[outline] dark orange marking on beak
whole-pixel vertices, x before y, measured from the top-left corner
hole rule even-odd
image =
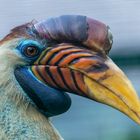
[[[65,85],[63,80],[58,72],[58,67],[56,66],[50,66],[50,72],[52,73],[55,80],[58,85],[62,88],[66,90],[67,88]]]
[[[50,50],[46,53],[47,52],[43,53],[43,54],[40,60],[40,64],[45,64],[48,62],[46,61],[50,61],[49,60],[53,54],[54,54],[61,50],[61,51],[65,49],[66,49],[70,48],[69,49],[74,47],[72,45],[66,46],[64,45],[66,44],[62,44],[62,46],[58,46],[50,49],[49,47],[47,50]],[[44,54],[45,54],[45,55],[44,56]]]
[[[84,81],[83,76],[80,72],[76,71],[74,73],[75,77],[75,80],[78,86],[81,93],[83,93],[80,95],[83,96],[82,94],[84,94],[86,95],[88,90],[88,89]]]
[[[72,91],[77,91],[76,87],[72,78],[70,69],[66,68],[60,68],[62,74],[61,78],[62,76],[65,82],[68,87],[69,90]]]
[[[72,61],[77,58],[84,57],[89,57],[93,55],[89,53],[83,53],[79,52],[81,53],[72,54],[68,56],[67,57],[62,59],[62,60],[58,62],[58,64],[61,68],[61,66],[66,66],[67,65]]]
[[[55,65],[55,62],[56,64],[59,60],[67,55],[72,54],[70,53],[74,53],[78,52],[76,53],[84,51],[80,49],[75,48],[77,49],[72,48],[68,48],[64,50],[59,53],[58,51],[58,54],[55,55],[52,60],[48,60],[50,61],[49,64],[51,65]]]
[[[96,57],[94,61],[94,59],[92,59],[92,57],[87,58],[89,57],[81,58],[83,57],[79,58],[73,61],[68,65],[71,65],[75,67],[75,68],[84,69],[86,70],[92,67],[92,66],[97,64],[98,63]]]
[[[97,52],[91,52],[81,47],[65,44],[66,46],[60,44],[58,47],[51,48],[48,52],[46,51],[42,52],[42,58],[39,63],[42,65],[37,65],[38,59],[35,66],[33,66],[32,70],[34,74],[37,78],[43,82],[52,86],[68,92],[74,93],[102,103],[106,104],[115,108],[119,110],[127,115],[131,118],[138,123],[140,123],[140,104],[139,99],[132,85],[128,79],[124,74],[106,55],[102,55]],[[38,67],[39,71],[35,68],[33,67]],[[74,51],[78,48],[78,52]],[[45,69],[41,66],[44,65]],[[70,48],[68,50],[65,48]],[[66,55],[64,54],[66,50]]]
[[[46,66],[44,65],[42,65],[39,67],[36,65],[32,67],[33,74],[35,72],[39,78],[39,79],[45,83],[50,85],[54,87],[57,87],[57,85],[53,82],[51,78],[46,72]]]

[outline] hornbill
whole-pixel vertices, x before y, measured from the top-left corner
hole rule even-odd
[[[0,41],[0,118],[0,139],[9,140],[25,140],[29,139],[38,140],[63,140],[60,135],[50,122],[48,118],[66,112],[69,108],[71,104],[71,100],[67,92],[76,94],[116,108],[128,116],[136,122],[140,124],[140,103],[137,95],[131,83],[125,75],[114,63],[108,56],[110,50],[113,42],[113,38],[109,26],[107,26],[103,23],[85,16],[77,15],[64,15],[62,16],[48,19],[40,22],[34,21],[25,24],[12,29],[10,33]]]

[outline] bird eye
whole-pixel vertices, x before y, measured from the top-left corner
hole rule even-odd
[[[24,50],[25,55],[29,57],[33,57],[38,55],[39,51],[37,47],[35,46],[27,46]]]

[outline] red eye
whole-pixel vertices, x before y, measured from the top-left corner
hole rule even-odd
[[[24,50],[26,55],[32,57],[37,55],[38,53],[39,52],[37,47],[35,46],[28,46],[28,48],[27,46],[25,50]]]

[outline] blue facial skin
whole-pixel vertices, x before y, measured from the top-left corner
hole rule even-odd
[[[64,92],[57,89],[52,88],[38,80],[32,73],[30,69],[30,66],[17,66],[14,73],[17,80],[22,88],[25,92],[36,105],[39,109],[41,112],[45,114],[45,116],[49,117],[61,114],[65,112],[70,108],[71,104],[71,100],[69,96],[69,95]],[[44,48],[38,43],[35,41],[26,40],[22,42],[21,42],[17,48],[18,50],[25,59],[26,61],[30,62],[29,65],[35,61],[39,56]],[[38,47],[40,51],[39,52],[35,57],[27,57],[24,53],[24,48],[26,48],[28,46],[31,46],[36,45],[37,48]]]
[[[26,62],[27,61],[29,63],[31,63],[35,61],[39,56],[41,53],[46,47],[45,47],[36,41],[32,40],[21,40],[23,41],[19,42],[19,44],[16,48],[17,51],[22,55]],[[31,57],[26,55],[25,53],[25,49],[29,46],[32,46],[36,47],[37,51],[38,49],[38,52],[35,56]]]

